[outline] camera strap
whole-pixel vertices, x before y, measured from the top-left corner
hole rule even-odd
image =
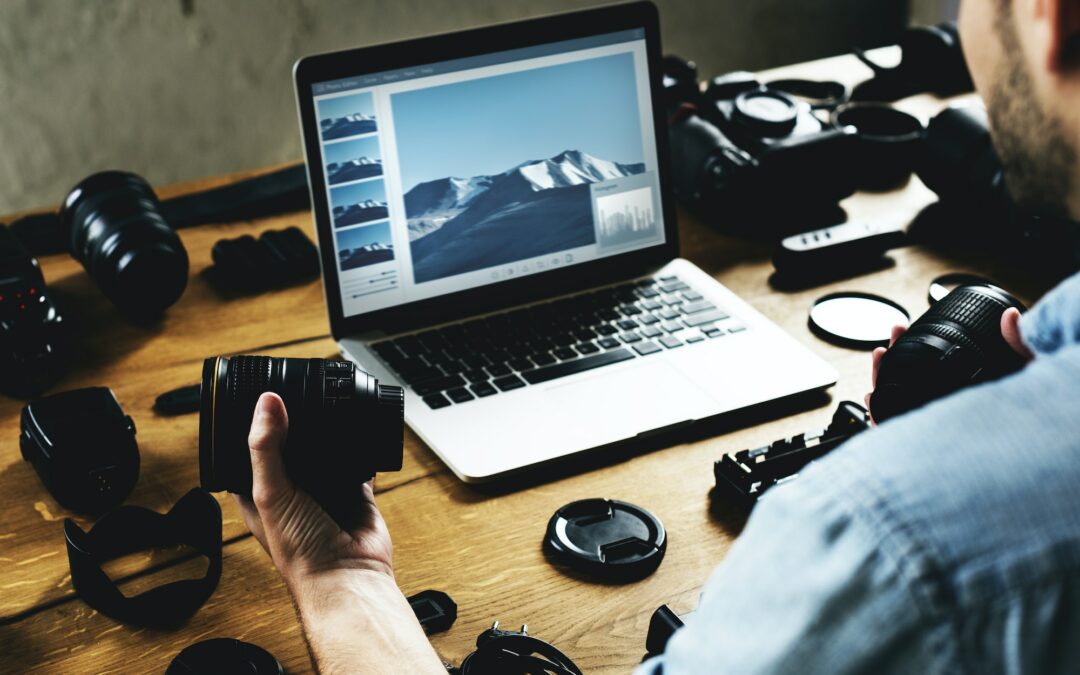
[[[305,164],[301,163],[264,174],[207,190],[162,200],[162,214],[174,230],[202,224],[254,219],[308,209],[310,202]],[[11,223],[10,229],[35,256],[62,253],[68,249],[67,237],[56,212],[31,214]]]

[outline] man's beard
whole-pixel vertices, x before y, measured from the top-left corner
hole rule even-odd
[[[997,28],[1003,45],[1003,64],[995,85],[989,93],[988,106],[994,144],[1005,168],[1005,183],[1015,203],[1037,213],[1049,215],[1066,215],[1070,192],[1073,188],[1077,161],[1077,148],[1065,132],[1060,120],[1045,110],[1037,98],[1032,79],[1026,68],[1018,35],[1010,17],[1006,16],[1007,9],[1001,9]]]

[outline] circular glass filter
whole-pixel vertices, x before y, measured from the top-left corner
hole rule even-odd
[[[910,322],[910,315],[902,306],[881,296],[857,292],[842,292],[827,295],[817,300],[810,309],[809,326],[817,336],[827,341],[843,346],[862,349],[871,349],[878,346],[888,346],[893,326],[906,325]]]

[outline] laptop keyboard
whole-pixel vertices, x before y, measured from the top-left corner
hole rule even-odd
[[[746,326],[675,275],[637,281],[382,341],[371,346],[400,379],[434,409],[468,402],[597,368],[695,344],[746,330]]]

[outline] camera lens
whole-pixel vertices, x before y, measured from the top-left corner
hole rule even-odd
[[[780,137],[785,136],[793,131],[797,123],[798,103],[785,93],[763,89],[738,94],[734,102],[734,119],[743,124],[759,135],[767,137]]]
[[[188,257],[180,239],[161,214],[161,205],[149,184],[138,175],[117,171],[108,171],[92,175],[73,188],[64,201],[60,214],[63,231],[68,234],[71,253],[85,268],[108,298],[122,310],[130,314],[153,315],[167,308],[177,301],[187,285]]]
[[[208,490],[250,494],[252,482],[248,437],[257,400],[264,391],[276,392],[283,400],[290,420],[284,455],[287,472],[295,482],[325,504],[350,497],[360,485],[379,471],[397,471],[402,467],[404,397],[401,387],[380,384],[377,379],[346,361],[258,356],[211,357],[204,361],[201,394],[199,454],[201,485]]]
[[[1009,307],[1026,310],[1019,301],[1004,290],[988,284],[960,286],[952,291],[913,323],[882,357],[875,388],[870,401],[871,414],[878,422],[914,409],[968,385],[993,380],[1020,369],[1025,360],[1004,341],[1000,327],[1001,316]]]

